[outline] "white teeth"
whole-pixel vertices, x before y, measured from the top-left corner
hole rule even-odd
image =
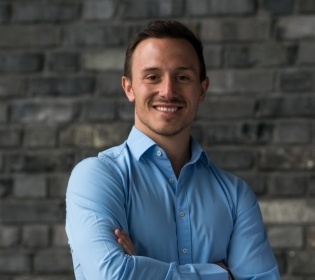
[[[178,108],[176,107],[168,108],[170,107],[156,107],[156,110],[166,112],[174,112],[178,110]]]

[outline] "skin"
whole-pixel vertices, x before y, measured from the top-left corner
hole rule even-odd
[[[132,65],[131,67],[132,77],[122,76],[122,86],[129,101],[135,103],[135,126],[152,139],[165,151],[172,165],[174,173],[178,176],[182,167],[190,160],[190,145],[191,125],[196,116],[199,104],[203,103],[209,84],[209,78],[200,81],[200,71],[198,57],[193,47],[188,41],[181,39],[165,38],[161,39],[153,38],[149,38],[144,40],[138,44],[132,57]],[[122,247],[126,254],[131,255],[136,255],[136,251],[131,239],[124,231],[117,229],[114,232],[118,242]],[[223,268],[227,269],[224,263],[216,263]]]
[[[162,39],[151,38],[140,42],[136,48],[132,57],[132,79],[124,76],[122,79],[122,85],[129,101],[135,103],[135,126],[152,139],[160,146],[164,149],[171,163],[175,174],[178,176],[183,165],[189,161],[190,157],[190,139],[191,125],[196,115],[199,104],[203,102],[205,97],[209,82],[208,78],[200,82],[200,74],[198,58],[192,46],[188,41],[181,39],[172,39],[168,38]]]

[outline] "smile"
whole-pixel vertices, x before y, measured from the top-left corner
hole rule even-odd
[[[181,108],[177,107],[163,107],[157,106],[159,107],[155,107],[156,110],[164,112],[175,112],[179,110]]]

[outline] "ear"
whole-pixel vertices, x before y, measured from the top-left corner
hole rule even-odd
[[[122,86],[128,99],[130,102],[134,102],[135,98],[133,92],[131,80],[128,77],[124,76],[122,78]]]
[[[209,86],[210,82],[208,77],[206,77],[201,83],[201,90],[199,98],[199,103],[203,103],[204,100]]]

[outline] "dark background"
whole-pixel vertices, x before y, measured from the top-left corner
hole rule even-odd
[[[284,280],[315,280],[315,274],[315,39],[315,1],[311,0],[141,0],[63,0],[40,1],[36,0],[0,0],[0,280],[60,280],[73,279],[71,259],[64,230],[65,210],[64,199],[69,174],[75,163],[106,148],[120,143],[126,138],[133,123],[133,111],[120,86],[125,49],[130,36],[146,25],[149,20],[160,18],[179,20],[189,25],[204,41],[206,63],[211,85],[206,101],[201,107],[192,133],[209,152],[209,156],[220,166],[237,174],[249,182],[259,199],[269,237],[278,260],[281,273]]]

